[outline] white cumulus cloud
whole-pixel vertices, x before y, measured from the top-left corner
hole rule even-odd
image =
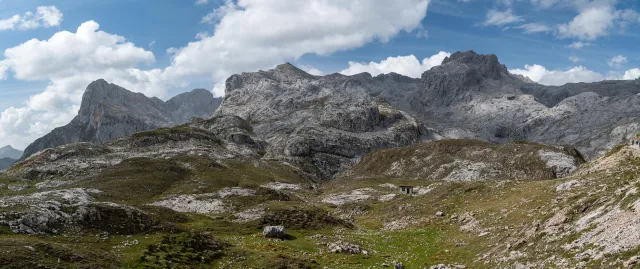
[[[0,63],[0,74],[5,77],[12,75],[16,80],[31,81],[48,81],[48,85],[44,91],[30,97],[22,107],[11,107],[2,112],[0,119],[0,141],[22,148],[32,141],[57,127],[68,123],[76,114],[85,88],[91,81],[102,78],[131,90],[154,96],[165,96],[166,92],[161,70],[139,70],[136,65],[153,63],[155,59],[153,54],[126,41],[123,37],[98,30],[99,26],[96,22],[88,21],[79,26],[75,33],[63,31],[56,33],[47,40],[33,39],[4,51],[4,58]]]
[[[0,31],[17,30],[26,30],[40,28],[47,28],[57,26],[59,26],[63,18],[63,14],[54,6],[41,6],[37,8],[35,13],[29,11],[21,15],[17,14],[5,19],[0,19]]]
[[[640,68],[632,68],[634,69],[630,69],[625,72],[622,79],[627,80],[631,80],[640,78]]]
[[[34,39],[4,51],[4,59],[0,60],[0,79],[13,75],[16,80],[35,81],[48,81],[48,85],[44,91],[29,98],[22,107],[12,107],[2,112],[0,120],[0,141],[21,148],[56,127],[68,123],[77,112],[82,94],[89,83],[98,78],[102,78],[131,90],[151,96],[166,97],[168,87],[186,87],[191,79],[209,76],[213,81],[213,90],[216,95],[224,95],[224,82],[228,76],[236,73],[269,68],[286,61],[293,61],[306,54],[326,55],[359,47],[371,42],[386,42],[402,31],[411,32],[421,29],[421,21],[426,15],[430,0],[396,0],[392,6],[387,0],[363,0],[358,2],[338,0],[272,0],[227,0],[223,6],[214,10],[202,19],[203,23],[211,25],[211,29],[200,34],[197,39],[179,48],[166,49],[172,58],[170,66],[163,69],[141,70],[139,65],[152,64],[155,60],[153,53],[126,41],[124,37],[100,31],[97,23],[90,21],[83,24],[74,32],[60,31],[47,40]],[[42,25],[52,25],[56,23],[51,14],[42,11]],[[306,68],[310,73],[321,74],[321,70]],[[204,4],[211,1],[197,0],[196,4]],[[12,27],[20,27],[19,23],[11,22]]]
[[[525,65],[525,69],[515,69],[509,70],[511,73],[523,75],[538,83],[545,85],[563,85],[567,83],[590,82],[600,81],[604,79],[603,75],[597,72],[592,71],[582,66],[578,66],[565,70],[548,70],[543,66],[535,64],[533,65]]]
[[[170,67],[165,70],[165,77],[181,81],[191,76],[209,74],[216,85],[225,80],[230,74],[267,68],[309,53],[323,55],[359,47],[373,41],[386,42],[401,31],[410,32],[420,28],[420,22],[426,15],[429,0],[396,0],[391,6],[387,0],[350,1],[338,0],[310,0],[306,1],[292,0],[266,1],[262,0],[240,0],[236,2],[230,1],[204,18],[204,22],[213,23],[215,31],[212,36],[202,36],[201,40],[195,41],[182,48],[176,50]],[[214,94],[223,95],[222,87],[214,87]]]
[[[615,8],[616,1],[602,0],[604,1],[577,1],[573,4],[579,9],[579,14],[569,22],[557,26],[557,36],[561,38],[576,38],[582,40],[593,40],[608,35],[612,29],[618,28],[622,29],[632,24],[640,23],[640,14],[632,9],[619,10]]]
[[[445,58],[450,56],[452,54],[450,53],[442,51],[437,54],[419,61],[414,55],[393,57],[388,58],[379,62],[360,63],[358,62],[349,62],[349,67],[346,69],[339,72],[346,75],[353,75],[365,72],[369,73],[374,76],[381,74],[385,74],[393,72],[415,78],[421,77],[421,74],[435,66],[440,65]]]
[[[627,63],[628,59],[624,56],[620,55],[617,55],[607,62],[610,67],[620,67],[624,64]]]

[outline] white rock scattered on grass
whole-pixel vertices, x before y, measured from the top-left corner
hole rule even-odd
[[[228,208],[222,200],[216,199],[214,194],[202,194],[200,195],[181,195],[158,201],[150,204],[150,205],[168,208],[180,212],[188,212],[204,214],[218,214],[227,212]]]
[[[234,215],[237,219],[234,220],[234,222],[238,222],[242,223],[251,221],[259,219],[263,216],[264,216],[265,212],[264,208],[260,207],[256,207],[254,208],[250,208],[240,212],[234,214]]]
[[[387,202],[392,200],[398,195],[396,194],[385,194],[387,195],[383,195],[378,198],[378,201],[385,202]]]
[[[394,189],[398,189],[398,186],[390,183],[382,183],[384,184],[379,184],[378,187],[385,188]]]
[[[11,184],[7,186],[8,189],[15,192],[24,190],[25,189],[29,187],[29,185],[27,184]]]
[[[459,221],[462,225],[460,227],[460,231],[472,233],[473,232],[478,232],[480,229],[479,221],[475,218],[475,214],[472,212],[465,212],[459,217]]]
[[[219,197],[221,198],[225,198],[231,196],[255,196],[256,192],[255,190],[237,187],[230,187],[232,188],[227,187],[217,192]]]
[[[623,266],[626,268],[632,268],[634,265],[639,264],[640,264],[640,256],[633,256],[623,263]]]
[[[559,233],[563,228],[563,224],[565,224],[568,220],[567,213],[571,210],[567,207],[565,207],[556,212],[553,216],[546,221],[543,228],[546,233],[552,235]]]
[[[358,202],[368,200],[372,198],[372,193],[375,193],[375,190],[368,188],[363,188],[361,189],[357,189],[347,193],[336,194],[330,195],[322,200],[321,202],[336,205],[341,205],[349,203]]]
[[[578,187],[583,185],[583,182],[576,180],[572,180],[560,184],[556,186],[556,192],[558,192],[558,193],[567,191],[575,187]]]
[[[275,190],[301,190],[302,188],[303,187],[299,184],[294,184],[278,182],[268,182],[270,183],[260,186],[262,187]]]
[[[435,183],[430,186],[426,187],[421,186],[419,187],[415,187],[413,192],[415,196],[416,195],[421,196],[425,195],[429,193],[433,190],[435,185],[439,183]]]
[[[490,234],[490,232],[486,231],[484,232],[482,232],[477,236],[482,237],[486,236]]]
[[[338,241],[329,244],[328,247],[329,252],[334,253],[357,254],[360,254],[362,251],[360,247],[360,246],[342,241]]]
[[[444,177],[443,180],[448,181],[462,181],[466,182],[471,181],[487,179],[499,174],[500,172],[489,165],[485,163],[481,162],[474,162],[466,160],[455,160],[454,162],[447,165],[443,165],[439,170],[444,171],[450,171],[449,174]],[[453,166],[453,170],[449,169]]]
[[[10,207],[16,205],[31,205],[51,201],[62,203],[73,206],[88,205],[92,199],[90,194],[100,193],[101,191],[94,189],[72,188],[73,189],[54,190],[35,193],[28,195],[24,195],[5,197],[0,198],[0,207]]]
[[[56,180],[50,180],[46,181],[35,184],[36,189],[40,190],[41,189],[54,188],[69,184],[70,183],[72,183],[70,181]]]
[[[420,219],[413,216],[403,216],[402,218],[389,222],[384,223],[383,226],[383,230],[386,231],[390,231],[401,230],[406,228],[410,226],[418,224],[427,220],[426,218],[420,218]]]
[[[436,212],[436,216],[439,217],[444,217],[445,215],[445,213],[441,211],[437,211],[439,212]]]
[[[637,200],[631,204],[631,209],[621,209],[619,205],[604,205],[594,210],[577,221],[574,228],[576,232],[581,232],[579,238],[563,247],[565,250],[574,249],[585,250],[577,254],[581,257],[596,260],[601,259],[606,256],[619,253],[633,249],[638,246],[638,242],[640,242],[640,217],[640,200]]]

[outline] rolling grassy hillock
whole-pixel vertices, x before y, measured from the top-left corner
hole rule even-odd
[[[517,265],[550,268],[615,268],[639,253],[636,240],[608,240],[617,234],[634,239],[633,221],[638,220],[635,207],[640,198],[640,150],[627,147],[618,148],[600,159],[583,165],[567,177],[559,179],[551,177],[509,179],[506,172],[497,177],[466,181],[414,176],[408,177],[412,166],[398,174],[386,174],[397,160],[437,158],[448,162],[458,159],[504,165],[505,171],[532,171],[524,175],[550,175],[538,171],[549,169],[538,160],[531,161],[531,167],[522,167],[541,150],[563,153],[562,149],[530,144],[498,146],[470,141],[442,141],[409,148],[385,150],[370,154],[341,178],[319,185],[295,168],[284,163],[259,160],[213,160],[202,156],[186,155],[164,159],[134,158],[100,171],[97,175],[83,179],[54,179],[28,181],[0,176],[0,186],[24,185],[21,190],[1,189],[0,215],[29,209],[32,205],[3,207],[17,197],[46,196],[42,193],[76,188],[101,190],[90,194],[91,200],[87,205],[63,204],[63,212],[74,215],[78,208],[100,208],[94,222],[62,225],[58,232],[35,235],[16,234],[5,225],[0,225],[0,268],[184,268],[375,268],[400,262],[407,268],[426,268],[439,264],[462,265],[468,268],[512,268]],[[289,236],[285,240],[265,239],[261,233],[265,225],[285,225]],[[332,253],[328,249],[339,242],[359,245],[361,254]],[[136,230],[142,226],[101,225],[128,221],[146,225],[144,230]],[[400,193],[398,185],[413,185],[414,193],[410,195]],[[120,211],[110,203],[131,207],[133,211]],[[522,154],[512,160],[507,157]],[[170,201],[153,206],[159,201]]]

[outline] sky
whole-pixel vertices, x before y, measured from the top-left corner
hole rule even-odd
[[[373,75],[394,72],[417,78],[453,52],[471,50],[484,54],[496,54],[512,73],[524,75],[541,84],[560,85],[571,82],[631,79],[640,78],[640,2],[635,0],[430,0],[209,0],[0,0],[0,146],[9,145],[22,149],[54,128],[67,124],[77,113],[83,92],[91,81],[102,78],[136,92],[164,99],[195,88],[207,88],[217,96],[224,96],[224,82],[231,74],[269,69],[288,61],[316,76],[338,72],[346,75],[368,72]]]

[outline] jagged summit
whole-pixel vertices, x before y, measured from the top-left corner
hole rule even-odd
[[[275,70],[280,71],[300,71],[305,72],[289,62],[287,62],[276,66]]]
[[[440,66],[431,69],[432,73],[444,74],[448,75],[452,73],[461,73],[469,76],[481,78],[487,78],[497,80],[502,79],[504,76],[509,77],[509,73],[507,67],[499,62],[498,57],[493,54],[483,55],[470,50],[471,51],[460,52],[456,52],[450,56],[445,58]],[[430,72],[428,70],[425,74]]]
[[[288,62],[277,66],[273,69],[268,71],[267,72],[281,79],[285,80],[300,79],[300,78],[307,79],[312,79],[316,77],[316,76],[310,74]]]
[[[185,123],[195,117],[208,118],[220,104],[222,98],[214,98],[209,91],[202,89],[197,89],[177,96],[165,102],[155,97],[150,98],[141,93],[135,93],[117,85],[109,83],[103,79],[99,79],[89,84],[83,96],[78,115],[67,125],[55,129],[50,133],[39,139],[27,147],[21,159],[24,159],[35,153],[44,149],[76,142],[86,142],[101,143],[137,132],[163,127],[167,127]]]

